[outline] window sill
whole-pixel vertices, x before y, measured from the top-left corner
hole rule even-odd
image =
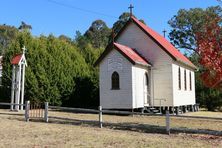
[[[111,88],[111,90],[120,90],[120,88]]]

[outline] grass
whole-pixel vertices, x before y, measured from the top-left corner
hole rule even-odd
[[[192,112],[184,114],[185,115],[192,116],[196,116],[211,117],[222,118],[222,112],[218,112],[208,111],[200,111],[198,112]]]
[[[50,123],[38,122],[24,122],[24,116],[20,113],[8,112],[8,110],[0,110],[0,123],[1,127],[0,132],[0,147],[222,147],[222,137],[213,135],[199,134],[177,132],[170,135],[167,135],[157,131],[152,131],[150,127],[157,127],[156,130],[165,126],[165,117],[145,116],[124,116],[104,115],[103,120],[105,123],[102,129],[98,128],[98,115],[94,114],[81,114],[50,111],[50,116],[55,116],[61,118],[49,118]],[[171,118],[171,125],[173,128],[182,127],[190,129],[202,129],[216,131],[222,131],[222,120],[207,120],[199,119],[177,118]]]

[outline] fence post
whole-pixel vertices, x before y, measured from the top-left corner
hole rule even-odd
[[[26,122],[29,122],[29,115],[30,105],[30,101],[26,101],[25,104],[25,118]]]
[[[102,127],[102,106],[99,106],[98,110],[99,108],[99,125],[101,129]]]
[[[44,118],[45,122],[48,122],[48,102],[45,102],[45,107]]]
[[[195,105],[197,106],[197,111],[199,111],[199,104]]]
[[[170,134],[170,116],[168,108],[166,111],[166,131],[169,136]]]

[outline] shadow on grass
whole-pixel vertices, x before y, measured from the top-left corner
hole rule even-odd
[[[138,132],[146,133],[150,133],[167,134],[165,126],[154,125],[148,124],[140,124],[131,122],[113,123],[107,122],[103,122],[103,127],[116,130],[122,130]],[[78,125],[88,126],[95,127],[99,127],[99,122],[95,120],[83,120],[67,118],[50,116],[49,119],[49,123],[61,124]],[[174,134],[184,133],[195,134],[205,134],[218,136],[222,136],[222,131],[211,130],[205,129],[198,129],[180,128],[171,128],[170,132]]]
[[[0,115],[6,115],[9,116],[7,115],[12,116],[24,116],[24,113],[21,113],[13,111],[8,111],[10,112],[0,112]]]
[[[25,118],[24,113],[12,111],[7,111],[9,112],[0,112],[0,117],[1,115],[0,119],[2,120],[7,119],[8,120],[21,121],[25,122]]]

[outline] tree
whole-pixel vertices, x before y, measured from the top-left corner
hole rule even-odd
[[[119,16],[118,22],[117,20],[115,23],[114,23],[112,28],[116,34],[119,32],[119,31],[124,25],[128,20],[130,16],[130,13],[126,12],[125,12],[123,13]]]
[[[111,31],[110,30],[104,21],[101,20],[97,20],[93,22],[89,28],[85,33],[84,35],[89,41],[93,46],[95,48],[102,48],[106,47],[106,46],[108,42],[109,36]]]
[[[3,65],[3,82],[4,90],[8,90],[3,94],[7,94],[7,98],[10,98],[11,74],[11,70],[12,68],[10,62],[13,56],[14,55],[21,52],[21,48],[24,44],[28,50],[26,55],[27,59],[28,66],[26,70],[25,93],[25,97],[27,100],[38,101],[47,101],[51,104],[58,105],[62,105],[62,103],[77,98],[71,98],[73,94],[78,87],[74,81],[79,78],[89,77],[90,72],[89,67],[85,61],[83,57],[79,51],[76,46],[57,38],[52,35],[47,36],[34,37],[27,31],[23,31],[18,33],[18,37],[14,40],[6,51],[4,58]],[[88,90],[80,90],[83,92]]]
[[[64,35],[60,35],[58,38],[61,40],[68,42],[68,43],[72,43],[72,39],[69,37]]]
[[[218,109],[222,106],[221,99],[222,93],[220,90],[213,88],[209,88],[210,85],[204,82],[208,73],[214,72],[209,69],[206,69],[204,62],[206,58],[204,58],[208,53],[209,55],[210,50],[206,52],[207,54],[205,55],[205,51],[206,50],[210,49],[209,46],[205,46],[205,49],[201,49],[199,45],[207,44],[212,42],[207,41],[208,39],[207,26],[209,26],[212,24],[209,22],[215,22],[213,21],[221,17],[221,8],[218,6],[214,7],[210,7],[206,9],[196,8],[187,10],[183,9],[179,10],[177,14],[168,22],[172,28],[171,33],[170,31],[169,37],[172,43],[178,48],[186,49],[192,52],[189,56],[190,60],[200,69],[195,73],[196,77],[196,95],[197,101],[202,107],[206,107],[209,110],[213,110]],[[211,55],[216,58],[216,55],[212,55],[215,54],[211,52],[210,56]],[[214,66],[212,63],[209,67],[213,68]],[[214,82],[211,80],[207,80],[207,82]],[[202,39],[205,35],[206,39]],[[212,36],[209,38],[213,39]],[[203,73],[204,75],[206,77],[203,77]]]
[[[16,37],[18,30],[18,29],[13,26],[6,25],[4,24],[5,25],[0,25],[0,55],[3,55],[5,51],[5,50],[8,46]]]
[[[222,90],[222,27],[220,26],[221,18],[218,17],[218,18],[205,24],[205,28],[203,31],[196,34],[197,40],[197,52],[199,53],[200,57],[199,61],[202,67],[203,67],[203,71],[201,75],[202,80],[206,86],[214,88],[221,88]]]
[[[213,88],[206,87],[203,83],[201,76],[202,72],[204,71],[202,66],[198,66],[199,68],[200,69],[196,72],[195,73],[195,83],[196,99],[197,103],[199,103],[201,107],[206,108],[210,111],[219,110],[221,109],[222,103],[222,94],[221,90]],[[195,53],[192,53],[189,58],[195,65],[200,65],[199,60],[199,55]]]
[[[209,22],[209,20],[216,20],[214,19],[222,16],[222,10],[220,6],[212,6],[214,7],[209,7],[205,9],[199,8],[195,8],[187,10],[183,9],[179,10],[177,14],[168,21],[168,23],[172,28],[171,32],[169,33],[169,37],[172,43],[178,48],[187,49],[193,51],[191,52],[196,52],[197,46],[196,37],[196,33],[199,32],[203,31],[205,27],[205,24]]]
[[[92,44],[90,42],[85,36],[81,35],[81,34],[78,30],[76,33],[75,39],[75,43],[77,46],[80,52],[84,58],[86,62],[90,65],[90,68],[91,66],[93,71],[94,67],[93,65],[96,60],[99,56],[104,50],[104,48],[94,48]]]
[[[122,13],[119,17],[118,21],[116,21],[113,25],[112,29],[113,29],[115,34],[117,34],[120,30],[125,24],[129,19],[130,17],[130,13],[129,12],[126,12]],[[145,24],[145,21],[141,19],[138,21],[140,21]]]
[[[25,29],[29,30],[32,30],[32,26],[27,24],[23,21],[22,21],[20,26],[17,28],[20,30],[27,30]]]

